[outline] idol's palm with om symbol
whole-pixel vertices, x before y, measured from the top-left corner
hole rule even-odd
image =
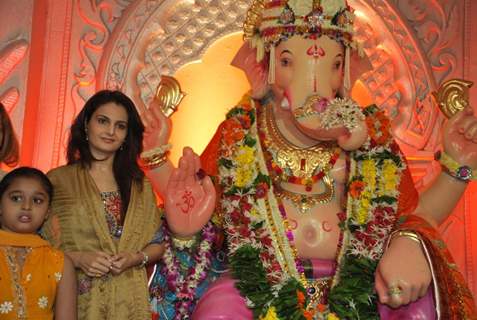
[[[179,167],[173,171],[166,190],[165,199],[165,208],[168,225],[172,233],[180,237],[189,237],[197,234],[210,219],[213,213],[216,203],[216,192],[213,184],[209,176],[202,177],[197,174],[200,170],[200,158],[189,148],[184,148],[183,155],[179,161]]]

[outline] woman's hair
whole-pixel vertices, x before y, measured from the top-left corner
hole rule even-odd
[[[19,158],[19,148],[17,139],[14,132],[12,124],[3,104],[0,101],[0,161],[11,167],[13,167],[17,165]]]
[[[35,168],[29,167],[20,167],[8,172],[0,182],[0,198],[1,198],[10,185],[16,180],[14,179],[23,178],[27,178],[36,179],[42,186],[46,192],[48,196],[48,201],[50,205],[53,195],[53,185],[45,174],[41,171]]]
[[[141,188],[144,175],[137,162],[139,156],[142,151],[142,145],[144,126],[132,100],[120,91],[102,90],[93,95],[85,104],[83,108],[74,121],[71,127],[67,150],[67,164],[73,164],[78,163],[86,167],[90,167],[93,161],[99,161],[92,156],[86,134],[86,127],[95,111],[100,107],[111,102],[124,107],[128,115],[128,125],[126,138],[121,148],[116,152],[113,164],[113,171],[116,182],[118,184],[122,202],[122,210],[121,214],[123,222],[129,203],[132,183],[136,181]]]

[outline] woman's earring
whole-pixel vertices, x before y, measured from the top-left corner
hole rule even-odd
[[[121,152],[124,148],[124,144],[122,144],[119,149]]]

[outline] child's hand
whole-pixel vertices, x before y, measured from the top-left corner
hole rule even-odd
[[[99,252],[81,252],[78,258],[76,267],[80,268],[84,273],[91,277],[100,277],[105,275],[111,270],[112,266],[112,256],[109,255],[103,252],[97,251]]]
[[[122,252],[112,257],[112,268],[111,270],[112,274],[117,275],[134,266],[139,265],[142,261],[143,257],[141,253]]]

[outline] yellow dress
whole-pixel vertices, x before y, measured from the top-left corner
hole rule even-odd
[[[130,200],[121,237],[116,240],[111,236],[101,195],[87,169],[76,164],[57,168],[47,173],[54,186],[54,194],[51,207],[51,213],[43,228],[43,233],[47,240],[57,247],[66,252],[71,251],[101,251],[111,255],[121,252],[136,252],[141,250],[150,243],[159,227],[160,223],[160,216],[156,204],[156,199],[149,182],[145,178],[142,185],[133,182]],[[79,269],[76,269],[78,284],[78,319],[100,320],[143,320],[151,318],[147,285],[147,277],[145,268],[132,267],[116,277],[110,274],[100,278],[93,278],[89,277]]]
[[[44,320],[53,319],[54,315],[54,306],[56,295],[57,286],[62,277],[64,261],[64,257],[63,253],[51,247],[47,242],[36,235],[13,233],[0,230],[0,320],[7,320],[13,319]],[[14,247],[23,247],[27,249],[27,254],[22,268],[16,263]]]

